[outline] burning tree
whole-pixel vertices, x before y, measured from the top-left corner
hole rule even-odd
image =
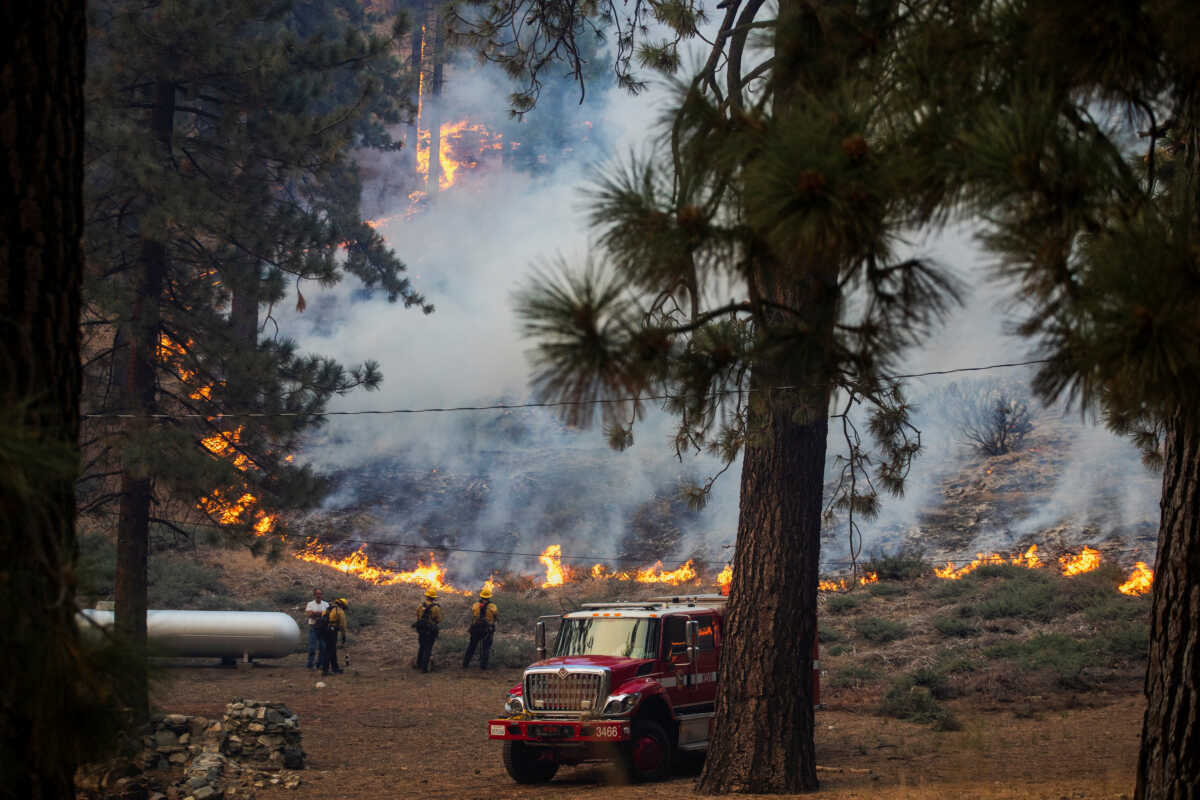
[[[151,524],[190,537],[201,523],[236,534],[284,533],[277,510],[306,507],[319,500],[325,483],[308,468],[293,464],[290,453],[305,430],[321,423],[326,402],[335,394],[377,386],[382,377],[372,362],[348,370],[330,359],[298,352],[294,342],[268,331],[271,309],[296,285],[297,307],[303,311],[302,280],[333,284],[349,271],[368,288],[430,311],[404,275],[405,267],[358,214],[360,184],[347,152],[353,144],[380,144],[378,125],[399,111],[379,98],[382,74],[398,80],[399,64],[386,53],[390,40],[359,30],[364,21],[329,4],[298,4],[289,11],[252,2],[143,4],[115,1],[92,4],[88,119],[86,332],[86,410],[104,415],[84,431],[87,467],[80,484],[84,513],[118,517],[117,629],[136,643],[145,639],[146,567]]]
[[[877,489],[898,493],[920,445],[899,386],[883,377],[897,357],[957,300],[956,286],[936,265],[906,252],[900,232],[938,221],[946,184],[927,142],[952,108],[912,109],[912,82],[879,78],[905,68],[894,60],[896,45],[930,22],[933,6],[918,4],[780,3],[776,19],[760,0],[726,2],[710,57],[697,75],[679,87],[655,158],[633,162],[595,187],[591,216],[604,254],[584,271],[541,274],[517,299],[527,335],[537,340],[537,390],[543,398],[569,401],[570,422],[588,424],[599,400],[615,446],[629,443],[634,422],[658,398],[678,417],[677,451],[711,450],[731,464],[742,455],[741,503],[715,731],[699,788],[707,792],[798,792],[817,787],[810,680],[822,515],[834,510],[860,519],[877,511]],[[532,78],[516,107],[536,98],[538,69],[559,55],[579,69],[572,4],[539,13],[539,37],[517,34],[528,14],[525,2],[483,3],[474,41],[494,58]],[[697,4],[643,1],[627,8],[601,3],[587,25],[617,25],[617,70],[625,86],[639,88],[630,62],[674,69],[678,42],[695,34],[702,15]],[[847,446],[839,488],[827,507],[822,492],[830,413]],[[671,28],[662,43],[634,41],[651,15]],[[877,451],[863,442],[850,411],[865,403]],[[702,506],[712,480],[690,492],[694,503]],[[756,50],[749,34],[764,30],[769,44]]]

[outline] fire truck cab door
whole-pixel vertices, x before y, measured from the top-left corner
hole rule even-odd
[[[674,674],[668,676],[668,694],[680,725],[679,744],[682,749],[703,749],[706,745],[709,733],[709,721],[713,717],[716,685],[717,657],[713,614],[690,617],[699,623],[698,658],[694,665],[688,659],[686,641],[686,624],[688,617],[669,617],[664,621],[663,652]]]

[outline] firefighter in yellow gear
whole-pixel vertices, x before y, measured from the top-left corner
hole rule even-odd
[[[430,670],[430,662],[433,644],[438,635],[442,614],[437,601],[437,592],[435,587],[429,586],[426,590],[424,599],[417,611],[417,619],[412,626],[417,630],[419,645],[417,660],[417,667],[427,674]]]
[[[321,666],[323,675],[327,675],[331,672],[338,673],[344,672],[338,663],[337,646],[339,636],[344,646],[347,623],[346,609],[349,601],[345,598],[337,598],[324,613],[326,618],[323,628],[323,633],[325,637],[325,649]]]
[[[480,668],[487,671],[490,652],[492,647],[495,628],[498,617],[498,608],[495,603],[491,602],[492,590],[490,586],[485,585],[480,593],[479,599],[472,607],[472,623],[469,629],[470,640],[463,659],[462,668],[467,669],[478,646],[480,650]]]

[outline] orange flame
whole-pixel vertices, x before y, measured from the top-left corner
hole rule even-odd
[[[693,565],[693,561],[689,559],[685,564],[672,571],[663,571],[661,560],[651,567],[637,570],[634,580],[643,583],[664,583],[672,585],[678,585],[696,578],[697,574]]]
[[[325,554],[325,547],[314,539],[309,541],[304,549],[294,554],[296,558],[303,561],[325,565],[375,585],[385,586],[405,584],[415,584],[433,588],[443,592],[473,595],[473,591],[457,589],[445,582],[445,567],[439,564],[431,552],[429,565],[419,560],[417,568],[410,571],[399,571],[373,565],[365,552],[366,544],[362,545],[358,550],[343,558],[337,559]]]
[[[1085,547],[1081,553],[1075,556],[1065,555],[1059,558],[1059,562],[1064,575],[1070,576],[1092,571],[1100,567],[1101,555],[1099,551],[1090,547]]]
[[[722,571],[717,576],[717,584],[720,588],[721,594],[728,595],[730,591],[732,576],[732,569],[731,564],[726,564]]]
[[[560,545],[555,544],[547,547],[539,557],[539,561],[546,567],[546,578],[542,585],[542,589],[563,585],[565,578],[561,563],[562,551]]]
[[[1153,572],[1145,562],[1137,562],[1128,580],[1121,584],[1118,589],[1121,593],[1132,596],[1144,595],[1152,589]]]

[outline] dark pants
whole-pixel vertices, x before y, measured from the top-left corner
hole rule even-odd
[[[491,648],[493,643],[494,628],[488,628],[481,631],[470,631],[470,640],[463,659],[463,668],[468,667],[477,647],[480,646],[480,665],[481,669],[487,670]]]
[[[437,630],[431,631],[418,631],[419,647],[417,658],[417,666],[424,672],[429,672],[429,668],[433,645],[438,635]]]
[[[307,668],[320,667],[324,661],[325,642],[321,634],[316,630],[315,626],[311,625],[308,628],[309,639],[308,641]]]
[[[328,675],[331,671],[335,673],[343,672],[338,663],[337,646],[337,639],[338,635],[337,631],[332,629],[324,634],[324,650],[322,654],[321,666],[323,674]]]

